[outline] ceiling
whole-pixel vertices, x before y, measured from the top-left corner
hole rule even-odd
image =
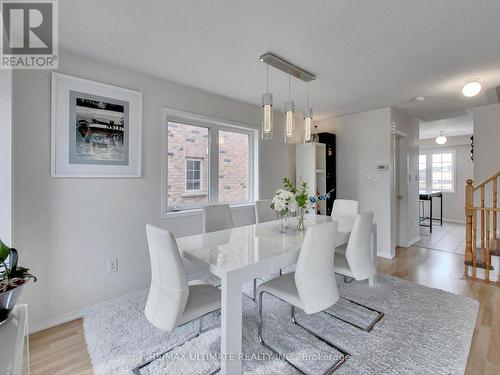
[[[473,120],[472,115],[464,115],[466,116],[461,116],[439,120],[426,122],[420,122],[420,139],[428,139],[435,138],[440,135],[440,131],[444,131],[442,133],[448,137],[456,136],[473,135]]]
[[[317,75],[317,80],[310,83],[311,101],[317,119],[390,106],[401,108],[409,114],[426,121],[466,114],[467,108],[488,103],[485,94],[471,99],[464,98],[460,92],[465,80],[478,77],[487,89],[500,85],[500,0],[432,0],[412,1],[390,0],[359,1],[321,0],[307,2],[298,0],[264,1],[233,0],[229,1],[171,0],[65,0],[59,2],[59,40],[62,49],[99,60],[123,66],[214,93],[259,105],[265,86],[265,65],[257,60],[261,54],[270,51]],[[281,108],[288,95],[286,74],[270,69],[270,91],[274,94],[275,108]],[[295,79],[292,84],[292,96],[299,108],[305,107],[306,84]],[[426,96],[425,102],[410,102],[414,96]]]

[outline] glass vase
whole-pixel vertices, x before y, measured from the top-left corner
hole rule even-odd
[[[283,233],[288,233],[290,230],[290,214],[287,210],[287,212],[284,212],[280,213],[280,232]]]
[[[305,229],[305,225],[304,223],[306,210],[304,208],[300,207],[298,208],[297,217],[297,230],[300,231],[304,231]]]

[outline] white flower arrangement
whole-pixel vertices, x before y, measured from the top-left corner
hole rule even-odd
[[[271,207],[276,211],[277,211],[281,214],[291,213],[295,213],[298,207],[296,200],[296,196],[293,192],[282,189],[278,189],[273,197]]]

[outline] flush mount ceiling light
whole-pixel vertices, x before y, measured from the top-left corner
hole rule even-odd
[[[423,96],[418,96],[414,97],[410,100],[413,102],[423,102],[425,101],[425,97]]]
[[[446,143],[447,141],[447,137],[443,135],[443,131],[440,131],[440,134],[437,138],[436,136],[435,142],[440,145],[442,145]]]
[[[482,88],[481,84],[476,80],[472,80],[474,81],[470,81],[465,84],[462,90],[463,95],[467,97],[473,97],[480,93]]]

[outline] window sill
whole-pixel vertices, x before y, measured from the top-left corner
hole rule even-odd
[[[182,193],[181,197],[201,197],[206,196],[209,194],[206,192],[198,191],[194,191],[192,192],[188,192]]]
[[[175,219],[181,217],[186,217],[200,215],[202,212],[202,208],[194,208],[192,209],[187,209],[176,211],[169,211],[165,212],[160,216],[164,219]],[[233,204],[229,206],[233,210],[239,210],[246,209],[250,208],[254,206],[254,202],[249,202],[247,203]]]

